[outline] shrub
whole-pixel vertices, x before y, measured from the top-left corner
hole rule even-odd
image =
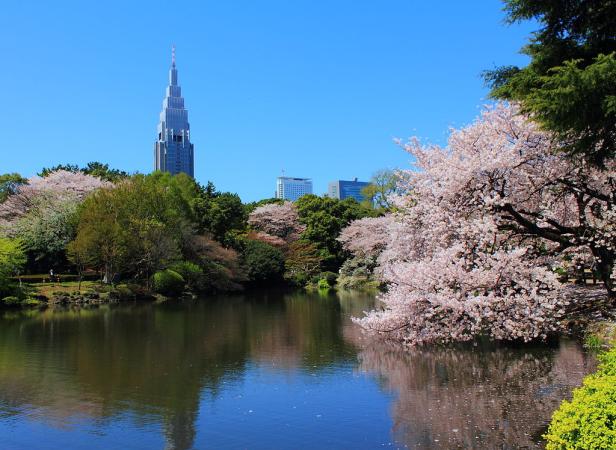
[[[153,288],[155,292],[168,296],[179,296],[182,292],[184,288],[185,282],[184,278],[178,273],[170,269],[166,269],[155,273],[153,277]]]
[[[546,436],[548,450],[582,449],[587,450],[616,448],[616,348],[601,356],[601,363],[597,372],[585,378],[582,387],[575,390],[571,401],[564,401],[554,414]]]
[[[240,260],[240,255],[234,250],[229,248],[225,248],[219,243],[213,240],[209,236],[203,235],[200,235],[190,238],[186,252],[186,257],[191,261],[198,265],[203,274],[199,278],[198,283],[191,288],[200,291],[230,291],[241,290],[243,282],[247,280],[245,272]],[[190,285],[191,280],[187,279]]]
[[[332,272],[324,272],[321,276],[322,279],[325,279],[329,286],[332,287],[336,284],[337,280],[338,277],[336,273]]]
[[[198,265],[192,262],[188,261],[183,261],[175,263],[170,267],[168,268],[175,272],[176,272],[182,276],[189,287],[192,288],[198,287],[200,283],[203,276],[203,269]]]
[[[321,290],[327,290],[331,288],[331,286],[327,281],[325,278],[320,278],[317,284],[318,289]]]
[[[7,306],[15,306],[20,304],[21,302],[19,298],[15,296],[7,296],[2,299],[2,303]]]
[[[118,285],[110,292],[110,296],[118,300],[122,300],[123,301],[127,300],[131,300],[135,298],[135,294],[131,288],[126,285]]]

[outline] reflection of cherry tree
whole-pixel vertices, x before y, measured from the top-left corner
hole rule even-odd
[[[360,370],[377,375],[386,388],[394,392],[397,397],[392,408],[395,439],[411,448],[528,448],[536,446],[549,422],[552,413],[575,386],[579,385],[584,375],[593,369],[594,362],[588,360],[574,343],[564,341],[554,355],[550,348],[432,348],[428,350],[413,349],[409,351],[381,343],[371,343],[359,353]]]
[[[526,341],[542,337],[556,330],[567,305],[563,299],[563,288],[552,269],[561,263],[564,255],[592,259],[610,294],[616,245],[616,161],[608,161],[608,170],[600,171],[580,161],[574,161],[557,152],[557,143],[518,113],[516,108],[499,105],[487,110],[472,126],[452,132],[447,148],[426,147],[413,140],[404,148],[415,157],[417,170],[408,172],[406,179],[413,192],[412,196],[399,198],[396,218],[387,229],[389,241],[379,260],[379,269],[388,285],[388,292],[381,298],[386,306],[384,311],[373,312],[359,322],[368,330],[410,344],[470,340],[483,333],[495,339]]]

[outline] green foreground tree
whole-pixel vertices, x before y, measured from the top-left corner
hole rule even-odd
[[[26,261],[26,257],[20,241],[0,237],[0,297],[10,294],[13,289],[12,277],[19,274]]]
[[[522,52],[530,57],[530,64],[523,68],[508,66],[489,71],[484,74],[485,79],[492,87],[491,95],[496,98],[520,102],[523,113],[527,113],[546,130],[555,133],[563,143],[563,150],[572,155],[580,155],[590,162],[604,168],[606,160],[615,156],[616,152],[616,0],[504,0],[508,23],[515,23],[526,20],[536,20],[542,27],[531,36],[529,44],[522,48]]]
[[[69,245],[69,256],[74,264],[78,265],[86,261],[101,271],[105,280],[110,282],[120,274],[126,274],[149,281],[151,275],[167,263],[180,257],[182,245],[190,233],[190,223],[192,211],[189,201],[190,180],[186,180],[187,176],[172,176],[168,174],[156,173],[148,176],[137,175],[111,189],[101,189],[86,199],[81,209],[76,239]]]

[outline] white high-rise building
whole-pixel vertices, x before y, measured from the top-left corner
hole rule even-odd
[[[281,177],[277,177],[276,198],[292,201],[295,201],[302,196],[313,193],[312,184],[312,180],[307,178]]]

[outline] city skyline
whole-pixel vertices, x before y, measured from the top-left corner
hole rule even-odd
[[[393,141],[414,135],[442,144],[450,126],[459,126],[473,121],[487,95],[480,73],[501,64],[525,64],[527,58],[517,53],[534,27],[532,23],[504,27],[500,0],[488,0],[477,11],[455,1],[443,1],[438,8],[396,0],[383,6],[367,2],[295,2],[291,4],[267,0],[257,6],[247,1],[234,4],[183,2],[184,24],[159,30],[151,25],[167,21],[164,4],[85,4],[63,1],[34,8],[15,2],[7,4],[0,20],[0,47],[10,69],[0,72],[7,106],[0,113],[0,130],[5,138],[0,169],[29,176],[58,163],[84,165],[97,160],[126,171],[148,173],[152,167],[152,143],[169,61],[169,47],[175,42],[182,71],[182,87],[189,92],[192,142],[196,142],[195,177],[202,184],[212,180],[219,190],[237,192],[245,202],[272,196],[272,182],[283,168],[290,175],[312,177],[315,192],[324,193],[330,180],[369,179],[373,172],[384,168],[407,167],[410,159]]]

